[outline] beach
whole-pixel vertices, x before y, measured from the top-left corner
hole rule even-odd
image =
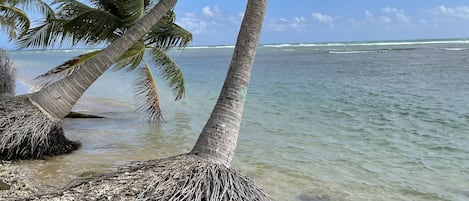
[[[469,139],[467,135],[469,131],[469,87],[467,66],[469,49],[469,41],[462,39],[448,40],[390,41],[337,43],[279,44],[261,45],[258,49],[237,148],[233,163],[234,168],[259,183],[274,199],[299,201],[316,200],[469,200],[469,171]],[[2,170],[12,172],[0,178],[5,181],[21,169],[20,174],[28,184],[24,191],[30,192],[39,186],[48,186],[50,190],[60,188],[85,172],[110,172],[129,162],[165,158],[190,151],[207,119],[219,93],[233,50],[232,46],[190,47],[182,51],[171,51],[170,55],[179,65],[185,77],[187,93],[182,101],[174,102],[171,92],[160,77],[156,77],[162,100],[161,104],[165,121],[158,124],[150,124],[136,111],[133,90],[135,72],[108,71],[88,90],[73,110],[108,117],[103,119],[64,119],[64,127],[67,138],[82,142],[82,148],[71,154],[49,158],[45,160],[21,161],[1,166]],[[18,68],[18,94],[26,93],[36,75],[90,49],[46,51],[10,51],[11,58]],[[7,191],[0,191],[0,196],[5,196]]]
[[[22,171],[20,167],[16,164],[11,162],[5,161],[0,161],[0,197],[3,199],[12,199],[20,197],[27,197],[32,195],[38,192],[38,188],[32,181],[30,176],[27,171]]]

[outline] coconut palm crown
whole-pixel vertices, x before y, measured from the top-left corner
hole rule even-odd
[[[118,38],[131,26],[138,20],[143,17],[156,2],[151,0],[90,0],[91,6],[75,0],[57,0],[51,3],[57,6],[57,12],[47,17],[42,24],[29,30],[18,42],[19,48],[47,48],[64,45],[70,40],[72,47],[81,44],[92,46],[110,43]],[[162,119],[158,90],[149,63],[151,63],[160,68],[160,72],[172,90],[176,101],[182,99],[185,91],[183,75],[178,66],[165,52],[171,48],[184,48],[192,41],[192,34],[175,23],[175,13],[171,10],[145,35],[120,57],[114,66],[115,69],[138,70],[138,76],[136,80],[136,94],[143,99],[138,106],[138,110],[146,113],[150,121],[154,122]],[[79,68],[88,60],[96,56],[101,50],[96,50],[76,57],[54,68],[38,77],[44,87],[72,73]],[[144,57],[146,52],[150,55],[150,62]]]
[[[25,12],[24,9],[32,10],[38,12],[47,18],[53,11],[47,4],[40,0],[0,0],[0,30],[6,32],[8,35],[9,41],[20,37],[27,33],[31,23],[29,18]]]

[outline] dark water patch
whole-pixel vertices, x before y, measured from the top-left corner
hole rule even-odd
[[[303,194],[299,194],[301,195],[297,195],[299,196],[297,197],[299,201],[334,201],[329,197],[331,196],[323,195],[315,195]]]
[[[436,193],[428,192],[423,192],[413,188],[409,187],[410,188],[402,189],[401,190],[401,191],[403,195],[407,195],[417,198],[415,199],[430,201],[453,201],[450,198],[441,196]]]

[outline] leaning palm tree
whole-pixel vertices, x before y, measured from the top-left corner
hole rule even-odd
[[[50,15],[52,13],[52,9],[44,2],[40,0],[0,0],[0,29],[8,34],[9,40],[12,40],[20,37],[27,33],[28,30],[31,23],[27,15],[24,11],[24,9],[30,9],[35,10],[46,16]]]
[[[69,140],[64,136],[62,126],[62,119],[67,115],[78,100],[90,85],[98,78],[128,50],[141,38],[153,28],[161,18],[165,16],[170,9],[174,7],[176,0],[161,0],[158,4],[151,9],[148,13],[131,27],[120,37],[103,50],[97,56],[90,59],[85,62],[82,67],[78,68],[68,76],[48,85],[36,92],[15,97],[11,96],[3,96],[0,100],[0,159],[17,159],[38,158],[48,155],[54,155],[68,153],[78,148],[79,144]]]
[[[226,79],[218,100],[212,113],[197,141],[193,149],[190,153],[159,160],[140,162],[122,168],[117,172],[81,181],[73,182],[62,191],[47,195],[38,196],[39,198],[56,199],[78,199],[93,200],[103,198],[112,199],[161,200],[175,201],[184,200],[190,201],[271,200],[269,196],[251,180],[230,168],[230,164],[233,157],[239,132],[242,114],[252,67],[264,17],[267,5],[267,0],[248,0],[248,3]]]
[[[121,36],[131,26],[147,12],[154,2],[150,0],[129,0],[125,1],[113,0],[109,1],[99,0],[91,1],[93,8],[77,0],[57,0],[52,3],[57,6],[58,12],[50,16],[40,25],[32,29],[19,40],[18,44],[20,48],[46,48],[56,46],[71,40],[72,47],[79,43],[90,46],[112,42]],[[137,109],[148,114],[150,121],[154,122],[162,119],[159,97],[156,83],[148,61],[144,57],[145,53],[149,53],[152,63],[161,69],[162,76],[166,79],[177,101],[184,96],[184,81],[182,73],[178,66],[165,52],[173,47],[181,48],[187,46],[192,39],[192,34],[176,24],[174,11],[169,12],[146,34],[121,56],[114,66],[116,69],[139,70],[136,82],[136,92],[143,100]],[[96,56],[101,50],[96,50],[76,57],[37,77],[41,81],[44,87],[68,75],[82,66],[88,60]]]

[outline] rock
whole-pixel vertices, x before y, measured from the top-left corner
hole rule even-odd
[[[10,190],[10,185],[9,185],[2,180],[0,178],[0,190]]]
[[[75,112],[71,112],[64,118],[105,118],[105,117],[94,115],[86,114]]]

